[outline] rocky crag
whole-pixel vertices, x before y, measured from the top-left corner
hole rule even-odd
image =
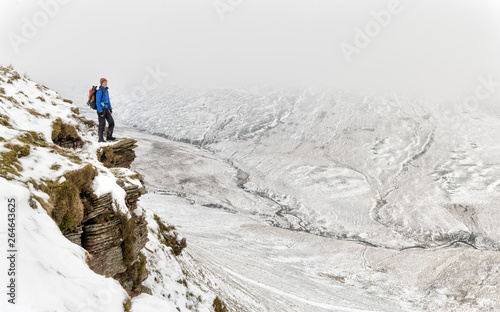
[[[130,214],[130,219],[117,212],[113,205],[113,200],[111,192],[97,197],[93,196],[87,197],[82,195],[81,199],[86,207],[81,224],[74,230],[65,234],[66,238],[84,248],[89,253],[88,264],[91,269],[97,273],[117,279],[131,295],[150,291],[140,284],[149,276],[145,266],[145,259],[140,253],[147,243],[147,223],[144,217],[136,214],[137,204],[140,196],[145,192],[143,186],[127,183],[126,179],[118,179],[117,184],[121,186],[126,193],[125,202]],[[98,152],[98,158],[109,168],[129,168],[135,157],[134,150],[136,140],[124,139],[113,145],[101,148]]]

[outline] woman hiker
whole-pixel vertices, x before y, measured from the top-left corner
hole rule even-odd
[[[100,78],[100,87],[96,94],[96,101],[98,117],[99,127],[98,132],[99,138],[98,142],[106,142],[103,137],[106,121],[108,122],[108,127],[106,141],[112,141],[117,139],[112,136],[114,127],[114,121],[112,117],[112,107],[110,103],[107,82],[106,78]]]

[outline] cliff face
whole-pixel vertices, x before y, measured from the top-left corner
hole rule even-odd
[[[73,232],[65,233],[66,238],[84,248],[89,253],[88,265],[94,272],[117,279],[131,295],[150,291],[140,284],[147,278],[148,272],[144,269],[145,259],[139,254],[145,246],[147,241],[147,223],[137,205],[138,199],[144,191],[141,185],[128,183],[126,177],[117,180],[117,184],[126,192],[125,201],[130,218],[115,209],[112,194],[108,193],[94,198],[85,197],[80,195],[82,201],[86,202],[82,221]],[[106,146],[98,151],[99,157],[104,160],[105,165],[112,168],[129,167],[135,158],[134,148],[136,140],[124,139],[111,146]],[[110,155],[105,159],[104,155]]]
[[[98,196],[94,194],[90,187],[96,175],[93,166],[89,165],[79,170],[65,174],[66,181],[59,185],[43,186],[51,196],[49,200],[51,215],[63,232],[64,236],[72,242],[84,248],[88,253],[88,265],[94,272],[117,279],[131,296],[144,292],[151,292],[140,284],[147,278],[148,273],[145,269],[145,257],[141,255],[141,250],[145,247],[147,240],[147,223],[137,205],[138,199],[144,191],[140,175],[129,171],[121,171],[120,168],[129,168],[135,157],[136,140],[130,139],[122,139],[114,144],[101,147],[97,150],[97,158],[106,168],[117,169],[111,172],[117,177],[116,184],[125,191],[124,202],[127,209],[125,212],[118,209],[111,192]],[[64,150],[82,148],[84,143],[79,134],[76,126],[65,123],[59,118],[53,122],[52,141]],[[77,203],[73,209],[64,207],[68,202],[59,198],[75,198]],[[90,129],[95,128],[95,124],[84,122]],[[69,187],[63,187],[64,183],[69,183]],[[78,120],[82,121],[84,117],[79,116]],[[81,218],[73,217],[82,214]],[[70,212],[60,212],[66,209]],[[78,116],[78,111],[73,112]]]

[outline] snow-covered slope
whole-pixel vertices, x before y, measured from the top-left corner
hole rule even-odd
[[[86,251],[68,241],[54,222],[33,196],[37,196],[43,200],[48,200],[48,195],[34,188],[33,183],[39,182],[43,179],[50,180],[58,179],[66,172],[81,167],[75,157],[79,157],[84,162],[88,161],[99,167],[95,154],[98,145],[89,143],[80,151],[67,151],[66,155],[55,152],[51,139],[53,122],[59,117],[67,124],[84,126],[74,116],[74,106],[64,101],[58,94],[19,75],[14,71],[5,67],[0,67],[0,112],[3,122],[0,126],[0,147],[2,154],[2,176],[0,180],[2,195],[1,231],[3,235],[2,244],[2,268],[6,268],[7,231],[7,198],[15,198],[18,203],[17,227],[18,265],[17,287],[18,295],[15,306],[1,299],[2,311],[72,311],[83,310],[88,307],[105,307],[110,311],[123,311],[123,304],[128,296],[117,281],[94,273],[86,265]],[[29,155],[19,158],[18,169],[7,164],[6,154],[9,150],[7,144],[26,145],[30,146]],[[39,144],[31,144],[26,139],[29,130],[39,134]],[[104,176],[110,172],[105,167],[100,166]],[[2,274],[2,285],[6,285],[6,274]],[[85,136],[83,130],[84,139],[91,141],[91,135]],[[114,185],[103,186],[110,190]],[[7,167],[14,169],[9,171]]]
[[[137,151],[138,157],[134,164],[135,170],[145,173],[145,181],[151,191],[141,201],[160,216],[175,223],[189,242],[186,252],[195,262],[183,262],[184,270],[201,282],[208,280],[209,287],[222,296],[234,311],[485,311],[492,311],[500,307],[498,293],[500,256],[497,251],[477,250],[464,244],[432,248],[414,248],[402,250],[372,246],[364,244],[270,226],[267,220],[268,216],[229,209],[233,203],[247,207],[263,205],[261,196],[251,196],[239,187],[238,171],[228,163],[216,158],[212,153],[188,144],[175,142],[159,137],[122,129],[127,135],[137,138],[141,143]]]
[[[13,248],[7,245],[7,210],[9,198],[17,201],[17,230],[15,243],[17,262],[15,281],[17,293],[15,304],[8,303],[5,291],[0,302],[0,311],[122,311],[129,308],[129,296],[117,280],[94,273],[87,265],[89,254],[82,248],[66,239],[46,209],[55,209],[47,204],[49,196],[40,185],[55,183],[64,183],[66,173],[83,168],[89,164],[95,168],[96,176],[93,181],[92,191],[97,196],[111,192],[114,209],[130,215],[125,202],[125,191],[117,182],[116,174],[126,178],[127,183],[140,184],[136,174],[128,169],[109,169],[99,162],[97,156],[96,128],[81,116],[71,101],[62,99],[59,94],[20,75],[11,68],[0,66],[0,212],[1,258],[0,262],[2,287],[8,286],[7,271],[9,264],[6,252]],[[148,233],[149,241],[143,253],[147,259],[147,268],[151,274],[144,284],[152,290],[152,296],[144,293],[132,300],[131,311],[211,311],[215,296],[199,285],[195,285],[184,273],[176,257],[172,255],[171,249],[159,241],[158,225],[151,211],[142,206],[137,213],[144,214],[148,223]],[[63,128],[76,130],[70,136],[79,138],[77,148],[65,148],[54,145],[56,127]]]
[[[244,172],[249,177],[242,186],[247,193],[256,194],[271,205],[256,205],[253,209],[237,204],[219,203],[230,209],[266,215],[270,224],[321,235],[368,242],[374,245],[395,248],[444,245],[461,240],[481,248],[498,250],[500,216],[496,213],[500,194],[499,140],[500,120],[498,112],[487,106],[472,110],[459,102],[437,101],[421,96],[405,96],[393,94],[365,94],[303,90],[280,91],[265,89],[238,90],[231,89],[184,90],[154,91],[144,97],[143,110],[130,102],[125,93],[116,92],[117,102],[121,104],[118,116],[122,122],[145,131],[172,139],[200,145]]]
[[[500,114],[489,102],[478,108],[464,106],[460,101],[438,101],[422,96],[359,94],[349,92],[281,91],[264,89],[246,90],[225,89],[192,90],[174,89],[154,92],[145,96],[140,109],[128,99],[126,91],[114,93],[118,120],[149,133],[192,144],[175,144],[159,138],[143,138],[135,168],[146,175],[146,183],[155,194],[144,198],[158,214],[177,221],[180,230],[196,247],[189,250],[217,280],[231,303],[238,302],[250,311],[339,311],[352,309],[386,311],[409,310],[430,311],[488,311],[500,308],[497,281],[499,256],[498,205],[500,173],[498,132],[500,128]],[[177,209],[163,209],[155,204],[162,201]],[[184,197],[190,205],[176,204],[175,197]],[[275,231],[269,225],[281,228]]]

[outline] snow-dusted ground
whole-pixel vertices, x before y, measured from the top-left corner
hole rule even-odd
[[[17,296],[15,305],[7,302],[7,291],[3,292],[0,307],[0,311],[93,311],[100,309],[111,311],[122,311],[124,302],[128,296],[126,292],[116,280],[96,274],[86,264],[86,253],[84,249],[72,243],[65,238],[58,227],[38,202],[29,199],[33,194],[47,201],[48,195],[34,188],[33,182],[39,183],[42,179],[57,180],[66,172],[81,168],[87,163],[92,163],[99,171],[94,189],[98,193],[112,192],[118,205],[117,209],[127,209],[123,200],[118,193],[123,190],[115,183],[115,179],[109,180],[110,171],[97,161],[96,153],[98,146],[91,138],[93,134],[84,132],[86,128],[82,125],[80,134],[83,140],[90,140],[82,148],[75,151],[66,151],[70,155],[78,155],[85,163],[79,164],[62,154],[55,152],[51,145],[52,123],[59,117],[66,123],[76,126],[80,124],[71,110],[74,106],[65,102],[56,92],[39,86],[34,82],[21,77],[15,78],[14,72],[0,65],[0,113],[3,119],[7,119],[11,126],[0,125],[0,148],[1,152],[10,151],[5,147],[6,143],[24,145],[18,140],[29,131],[38,132],[47,146],[31,146],[29,156],[19,158],[19,164],[22,168],[18,177],[10,176],[14,180],[6,180],[0,176],[0,222],[0,248],[1,286],[6,290],[11,278],[15,278]],[[12,232],[7,231],[8,217],[7,210],[8,199],[15,199],[17,206],[15,246],[17,262],[15,275],[6,275],[10,263],[6,256],[13,253],[7,251],[13,249],[7,239]],[[103,180],[109,181],[105,185],[98,183]]]
[[[34,186],[45,181],[63,181],[65,173],[91,164],[98,170],[93,185],[93,191],[97,196],[108,193],[112,193],[114,208],[129,213],[125,201],[125,192],[118,184],[114,172],[127,179],[125,183],[140,184],[138,178],[130,178],[136,174],[126,168],[108,169],[98,161],[96,153],[101,144],[97,144],[95,128],[87,128],[75,113],[75,106],[62,99],[58,93],[20,76],[9,68],[0,65],[0,163],[2,170],[0,181],[0,282],[3,290],[0,302],[0,311],[50,311],[65,312],[90,311],[123,312],[125,301],[131,299],[117,280],[94,273],[86,264],[88,255],[84,249],[66,239],[47,212],[33,196],[48,200],[50,196]],[[210,311],[215,296],[206,286],[194,284],[184,273],[178,259],[171,254],[170,249],[158,241],[158,227],[151,210],[144,206],[135,210],[136,214],[145,213],[149,227],[147,248],[142,251],[147,257],[147,267],[151,274],[144,283],[152,290],[152,295],[143,294],[133,299],[131,311],[141,312],[146,311]],[[83,148],[69,149],[55,147],[52,141],[52,124],[58,118],[67,124],[75,126],[84,143]],[[8,164],[4,153],[10,151],[13,145],[25,146],[29,145],[29,155],[21,154],[19,158],[19,167],[4,175],[4,167]],[[15,234],[7,229],[7,224],[14,221],[14,216],[8,214],[8,205],[13,199],[16,203],[17,212],[15,216],[16,229]],[[41,139],[37,144],[25,140],[28,131],[35,131]],[[15,304],[7,303],[10,284],[15,285],[16,293]],[[17,260],[14,271],[10,261],[12,254]],[[183,257],[183,263],[191,263],[190,257]]]
[[[358,95],[347,92],[248,90],[223,89],[199,91],[173,90],[148,94],[141,106],[127,101],[126,92],[113,94],[117,120],[148,132],[191,144],[181,143],[119,127],[116,134],[140,139],[134,169],[144,174],[150,193],[140,202],[174,224],[188,240],[187,257],[183,268],[218,292],[238,311],[451,311],[488,311],[498,309],[499,217],[497,210],[500,177],[498,139],[500,115],[488,105],[471,111],[454,102],[439,102],[420,96],[407,97],[399,95]]]
[[[5,290],[10,278],[14,277],[17,291],[16,304],[7,303],[7,291],[3,292],[0,304],[1,311],[98,311],[102,309],[109,311],[121,311],[127,294],[118,282],[113,279],[96,274],[86,265],[86,252],[80,247],[65,239],[58,227],[42,208],[34,209],[30,207],[28,201],[30,194],[26,188],[12,183],[0,178],[0,188],[2,192],[1,204],[3,214],[0,218],[2,225],[0,229],[2,236],[0,247],[2,251],[0,263],[2,270],[1,284]],[[11,263],[6,259],[8,254],[6,223],[7,198],[15,198],[17,203],[17,227],[16,240],[17,244],[15,256],[17,260],[15,275],[7,277],[7,269]]]
[[[402,251],[342,240],[269,226],[267,215],[250,210],[235,211],[227,208],[228,202],[233,201],[242,206],[262,205],[262,197],[250,196],[238,186],[237,169],[215,157],[211,153],[188,144],[175,142],[131,130],[122,129],[122,134],[139,138],[138,158],[134,163],[134,169],[144,174],[151,193],[141,198],[141,203],[178,227],[178,231],[188,238],[187,255],[196,261],[183,267],[203,284],[208,284],[238,311],[450,311],[473,311],[477,309],[487,310],[499,306],[497,292],[499,279],[498,274],[500,257],[496,251],[476,250],[466,245],[450,248],[410,249]]]
[[[220,203],[225,207],[239,211],[269,214],[269,222],[280,227],[296,229],[324,236],[333,236],[350,240],[362,240],[378,246],[401,248],[419,245],[427,247],[447,244],[460,239],[481,248],[498,250],[500,216],[496,213],[500,190],[500,151],[497,133],[500,129],[500,113],[487,105],[471,110],[458,102],[438,102],[422,96],[380,95],[359,95],[348,92],[321,92],[309,90],[292,91],[216,89],[202,91],[175,89],[163,92],[157,91],[147,95],[141,107],[127,101],[126,93],[118,93],[117,100],[121,104],[118,117],[122,122],[148,132],[195,144],[213,152],[215,157],[228,162],[248,176],[243,186],[247,193],[258,195],[274,206],[255,204],[251,209],[238,203]],[[183,187],[189,187],[189,183],[181,183]]]

